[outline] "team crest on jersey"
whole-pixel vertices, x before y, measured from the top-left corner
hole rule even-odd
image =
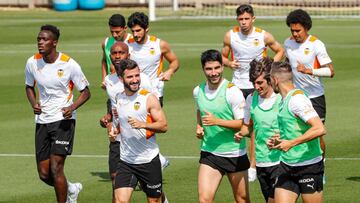
[[[308,55],[310,52],[309,48],[305,48],[304,53],[306,55]]]
[[[64,74],[64,70],[62,69],[58,69],[57,73],[58,77],[62,77]]]
[[[150,49],[150,54],[153,55],[155,54],[155,50],[152,46]]]
[[[259,39],[254,39],[254,44],[255,46],[259,46],[260,42],[259,43]]]
[[[134,110],[136,110],[137,111],[140,107],[140,102],[135,102],[134,106]]]

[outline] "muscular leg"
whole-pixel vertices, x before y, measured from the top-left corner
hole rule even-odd
[[[232,187],[234,198],[236,202],[237,203],[246,203],[250,202],[249,192],[248,183],[248,171],[247,170],[243,171],[234,173],[229,173],[228,176],[229,181]]]
[[[322,191],[320,192],[316,192],[312,194],[302,194],[302,199],[304,203],[322,203],[323,201],[323,193]]]
[[[298,195],[294,192],[287,190],[286,190],[282,188],[276,188],[275,191],[275,203],[295,203],[297,201]]]
[[[161,197],[157,198],[147,197],[147,202],[150,203],[161,203],[162,202]]]
[[[215,196],[215,194],[220,183],[222,179],[222,174],[217,170],[209,166],[204,164],[200,164],[198,178],[198,187],[199,203],[210,203],[214,202]]]
[[[115,196],[115,202],[118,203],[129,203],[132,195],[132,193],[134,189],[131,187],[124,187],[122,188],[118,188],[114,190]]]
[[[64,172],[64,165],[66,157],[61,155],[56,155],[52,154],[51,156],[50,154],[50,161],[51,173],[53,178],[55,191],[58,203],[65,203],[67,198],[67,181]]]
[[[39,178],[48,185],[50,186],[54,186],[54,182],[51,174],[50,167],[50,159],[46,159],[48,160],[40,161],[37,166]]]

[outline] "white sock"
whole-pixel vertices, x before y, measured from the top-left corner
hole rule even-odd
[[[68,192],[70,193],[74,193],[76,190],[76,186],[72,183],[69,181],[67,181],[68,187]]]

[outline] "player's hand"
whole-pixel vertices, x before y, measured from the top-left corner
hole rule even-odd
[[[106,90],[106,86],[105,81],[102,81],[101,85],[100,85],[103,90]]]
[[[110,125],[108,125],[108,128],[107,126],[109,140],[112,142],[115,142],[116,140],[116,138],[120,132],[120,128],[118,127],[114,127]]]
[[[39,115],[42,113],[41,107],[39,103],[37,103],[33,106],[32,106],[34,114]]]
[[[312,74],[312,71],[311,70],[306,68],[303,64],[298,61],[297,62],[297,71],[304,74]]]
[[[168,71],[161,73],[159,76],[159,80],[162,81],[170,81],[171,77],[172,77],[173,73],[169,71]]]
[[[218,118],[214,117],[214,115],[209,112],[205,111],[206,115],[202,116],[202,124],[206,126],[210,126],[217,125],[217,119]]]
[[[285,152],[287,152],[291,147],[292,149],[293,145],[291,141],[289,140],[280,140],[280,142],[279,143],[275,143],[274,147],[272,148],[277,149],[284,151]]]
[[[246,137],[242,135],[240,131],[236,133],[235,132],[234,138],[235,142],[240,142],[242,138]]]
[[[100,122],[100,126],[104,128],[108,127],[107,126],[111,121],[111,115],[109,114],[104,115],[102,118],[101,118],[99,122]]]
[[[196,127],[196,137],[199,139],[203,139],[204,135],[204,130],[202,126],[198,125]]]
[[[136,119],[129,116],[128,118],[128,122],[131,126],[132,128],[137,129],[141,129],[145,128],[145,122],[142,122]]]
[[[280,134],[276,133],[266,142],[267,147],[270,149],[276,149],[274,148],[282,142],[282,140],[280,140]]]
[[[71,104],[70,106],[62,108],[63,117],[66,119],[70,119],[72,117],[72,113],[75,109],[74,110]]]
[[[232,60],[234,61],[229,61],[229,64],[228,64],[230,68],[234,70],[235,69],[239,68],[240,67],[240,63],[236,60]]]

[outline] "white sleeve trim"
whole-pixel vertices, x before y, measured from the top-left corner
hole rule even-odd
[[[226,98],[232,110],[234,117],[234,119],[243,119],[244,117],[245,100],[243,95],[240,89],[239,89],[235,86],[234,86],[230,88],[227,88],[226,93]]]
[[[288,105],[289,109],[289,111],[293,113],[296,117],[297,116],[305,122],[306,122],[310,119],[316,117],[318,117],[318,115],[314,109],[311,102],[309,98],[302,94],[298,94],[291,97]]]

